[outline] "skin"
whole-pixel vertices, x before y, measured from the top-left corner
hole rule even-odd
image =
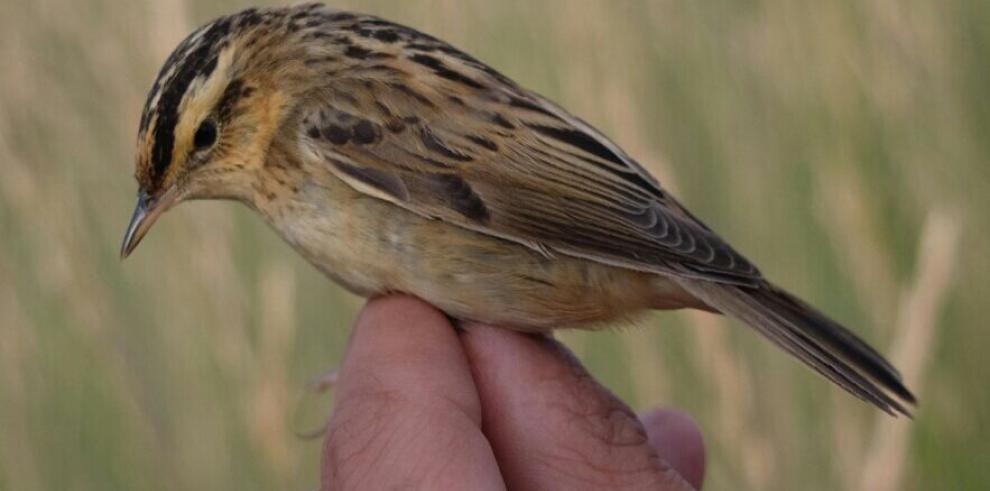
[[[322,489],[388,489],[392,488],[457,489],[469,481],[474,489],[639,489],[684,490],[701,488],[705,464],[704,448],[698,427],[689,416],[674,410],[654,410],[639,417],[595,381],[562,345],[547,337],[524,334],[473,322],[456,331],[440,311],[410,296],[390,296],[370,301],[357,321],[341,370],[336,392],[337,402],[327,430]]]

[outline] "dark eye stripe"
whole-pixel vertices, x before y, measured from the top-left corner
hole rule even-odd
[[[228,121],[231,117],[240,101],[245,98],[249,97],[253,92],[255,88],[245,85],[241,79],[236,79],[231,81],[225,89],[217,105],[215,110],[217,118],[222,122]]]
[[[153,190],[159,187],[172,159],[175,142],[174,130],[179,118],[178,107],[193,80],[200,76],[207,77],[216,69],[218,52],[222,49],[221,40],[229,33],[231,26],[231,18],[224,18],[211,25],[196,42],[196,48],[188,47],[185,51],[189,54],[177,57],[162,69],[162,73],[167,73],[172,65],[179,64],[172,78],[165,82],[157,106],[153,112],[157,117],[152,140],[150,183]],[[150,106],[145,112],[151,112]]]

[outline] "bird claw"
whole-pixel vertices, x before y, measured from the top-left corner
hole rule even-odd
[[[321,394],[333,389],[338,380],[339,369],[335,368],[321,375],[312,382],[310,384],[308,388],[309,392]]]

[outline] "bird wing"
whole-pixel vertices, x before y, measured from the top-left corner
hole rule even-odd
[[[754,285],[763,280],[756,268],[664,191],[652,176],[598,131],[545,99],[522,88],[481,63],[456,51],[443,56],[408,51],[386,64],[369,61],[333,77],[304,103],[299,122],[303,150],[327,162],[334,174],[357,189],[392,202],[411,211],[494,236],[521,243],[548,254],[560,253],[627,268],[744,285]]]

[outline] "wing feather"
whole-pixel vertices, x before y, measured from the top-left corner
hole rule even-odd
[[[664,191],[653,177],[598,131],[550,102],[475,67],[443,62],[443,77],[420,73],[397,60],[396,69],[352,70],[348,79],[336,79],[308,101],[300,130],[305,146],[325,159],[338,176],[360,188],[420,214],[539,248],[628,268],[745,285],[757,284],[762,278],[757,269]],[[466,84],[463,80],[482,80],[486,83]]]

